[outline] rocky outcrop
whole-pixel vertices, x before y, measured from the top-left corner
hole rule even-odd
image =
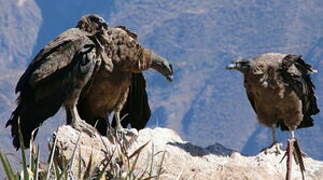
[[[126,151],[130,155],[148,141],[148,145],[144,147],[139,155],[137,164],[134,173],[141,174],[153,163],[154,167],[162,166],[160,179],[199,179],[203,180],[210,179],[276,179],[284,179],[286,170],[285,163],[286,160],[280,163],[284,153],[277,154],[270,150],[266,153],[260,153],[255,156],[245,156],[232,150],[226,148],[220,144],[216,144],[206,147],[200,147],[183,140],[175,131],[164,128],[155,128],[153,129],[147,128],[140,131],[138,136],[126,137],[130,146]],[[57,138],[57,158],[66,160],[71,158],[76,144],[77,146],[74,158],[75,162],[79,162],[79,158],[82,158],[87,165],[90,155],[93,155],[92,162],[98,164],[116,148],[120,152],[120,146],[116,143],[112,143],[108,138],[97,135],[92,137],[85,133],[80,133],[69,126],[61,126],[55,134]],[[323,179],[323,162],[314,160],[309,157],[305,157],[306,173],[306,179]],[[296,164],[293,164],[293,179],[301,179],[301,174]],[[77,171],[77,164],[73,169],[73,176]],[[114,153],[114,160],[118,157],[118,153]],[[158,167],[154,169],[158,172]]]

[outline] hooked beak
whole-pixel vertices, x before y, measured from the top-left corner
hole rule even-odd
[[[225,69],[228,70],[237,70],[243,72],[244,72],[250,68],[250,61],[247,59],[238,59],[234,61],[233,61],[228,65],[227,65]]]
[[[225,69],[228,70],[233,70],[238,68],[238,64],[235,62],[231,62],[231,64],[227,65]]]
[[[173,73],[174,73],[172,64],[169,63],[165,58],[161,57],[153,52],[151,57],[152,59],[152,63],[151,67],[163,75],[167,80],[171,82],[173,79]]]
[[[105,21],[104,23],[101,23],[101,25],[106,31],[108,29],[108,25]]]
[[[99,17],[99,22],[101,26],[105,29],[108,29],[108,25],[104,18],[103,17]]]

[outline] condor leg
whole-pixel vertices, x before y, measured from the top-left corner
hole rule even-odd
[[[92,137],[96,135],[97,133],[97,132],[96,128],[95,128],[89,124],[88,124],[83,120],[80,118],[79,114],[75,105],[73,106],[65,105],[65,108],[68,119],[67,121],[71,123],[69,124],[75,129],[81,132],[84,132]]]
[[[126,89],[122,94],[123,94],[122,96],[119,100],[115,108],[114,109],[114,114],[115,124],[116,122],[115,126],[115,129],[117,134],[119,133],[124,135],[126,132],[124,128],[122,127],[121,122],[120,113],[127,99],[129,90],[130,89]]]
[[[280,148],[281,144],[277,142],[276,137],[276,125],[274,125],[276,124],[272,125],[271,130],[272,128],[272,144],[269,146],[261,150],[261,152],[264,151],[265,153],[266,154],[272,152],[276,153],[277,154],[281,154],[281,150]]]
[[[131,129],[126,129],[122,127],[121,123],[120,112],[115,112],[115,118],[116,122],[115,131],[116,134],[115,135],[118,142],[127,149],[137,138],[139,134],[137,130],[133,128]]]
[[[286,169],[287,169],[286,174],[286,180],[290,180],[292,177],[292,166],[293,156],[296,163],[300,168],[301,173],[302,175],[302,179],[304,180],[305,178],[305,174],[304,176],[305,171],[305,167],[302,155],[303,155],[301,151],[296,138],[295,137],[294,130],[290,130],[291,134],[291,137],[288,141],[286,152],[284,157],[287,156],[286,165],[287,166]]]
[[[69,75],[68,83],[70,88],[66,89],[67,94],[67,98],[64,103],[65,108],[67,116],[67,123],[69,123],[77,130],[85,132],[91,136],[96,135],[97,131],[94,127],[88,124],[80,118],[77,108],[77,104],[83,89],[90,81],[95,71],[96,72],[100,65],[100,60],[95,60],[95,52],[88,48],[86,48],[75,58],[78,58],[76,63]]]
[[[116,123],[116,128],[115,126],[116,131],[117,131],[125,133],[125,129],[122,127],[121,123],[120,112],[118,111],[119,112],[115,112],[114,117],[115,115]]]
[[[272,126],[272,143],[270,147],[270,148],[275,150],[273,151],[277,154],[281,154],[281,148],[280,150],[281,144],[277,142],[276,137],[276,124],[275,124],[273,125]]]

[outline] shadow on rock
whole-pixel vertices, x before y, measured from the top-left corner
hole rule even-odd
[[[208,146],[205,148],[203,148],[199,146],[194,145],[190,143],[171,142],[168,142],[167,144],[179,147],[180,148],[191,154],[193,156],[203,156],[211,154],[222,156],[230,156],[233,152],[237,152],[236,151],[229,149],[218,143]]]

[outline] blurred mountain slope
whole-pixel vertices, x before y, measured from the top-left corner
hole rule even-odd
[[[115,1],[111,0],[87,1],[83,0],[57,1],[28,0],[19,5],[18,1],[9,1],[1,0],[0,27],[10,30],[0,31],[0,83],[1,131],[1,147],[11,152],[10,137],[8,129],[4,130],[3,126],[14,107],[14,99],[13,90],[18,77],[32,57],[31,52],[35,55],[42,47],[64,30],[74,26],[81,15],[92,13],[97,13],[105,17],[111,26],[124,25],[138,34],[141,42],[148,48],[152,49],[175,63],[175,79],[173,83],[168,83],[154,71],[149,71],[145,73],[148,80],[148,86],[153,115],[149,125],[167,127],[176,130],[182,137],[199,145],[207,145],[219,142],[227,147],[249,154],[254,154],[270,143],[271,134],[268,129],[258,124],[254,114],[245,95],[242,76],[237,72],[228,72],[224,70],[225,65],[235,58],[242,57],[252,57],[265,52],[274,52],[302,54],[306,60],[323,73],[323,2],[319,0],[302,1],[298,0],[275,1],[249,0],[216,1],[206,0],[201,1],[185,0],[159,0],[155,1],[149,0]],[[301,144],[305,152],[315,159],[323,159],[323,123],[321,114],[315,117],[315,127],[302,130],[297,132]],[[66,123],[56,116],[43,125],[37,140],[45,150],[48,136],[60,124]],[[323,75],[315,74],[313,78],[316,85],[321,110],[323,103]],[[280,140],[285,142],[288,133],[281,133]],[[59,116],[64,117],[63,113]]]

